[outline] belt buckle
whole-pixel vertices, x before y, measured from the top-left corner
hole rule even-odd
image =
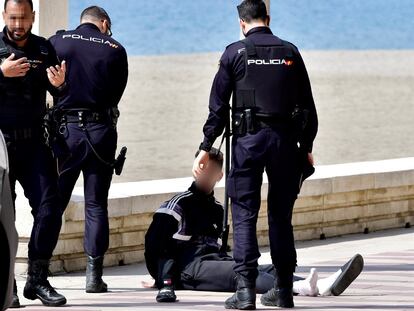
[[[85,124],[84,116],[83,111],[78,111],[78,123],[79,127],[84,128]]]

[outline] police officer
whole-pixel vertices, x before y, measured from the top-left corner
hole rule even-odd
[[[0,35],[0,56],[2,60],[0,68],[0,127],[7,143],[10,167],[10,181],[14,200],[16,196],[15,189],[16,180],[21,184],[31,207],[34,221],[28,248],[28,276],[23,295],[30,300],[40,299],[43,304],[50,306],[62,305],[66,303],[65,297],[57,293],[47,280],[49,262],[57,242],[61,226],[61,208],[59,198],[57,194],[57,175],[50,150],[44,145],[41,127],[43,116],[46,110],[46,93],[47,89],[53,96],[61,96],[65,90],[65,64],[59,65],[54,49],[44,38],[33,35],[31,31],[35,16],[32,0],[5,0],[3,16],[6,27]],[[20,307],[15,285],[13,307]]]
[[[127,54],[121,44],[111,38],[111,20],[106,11],[99,7],[93,6],[85,9],[81,15],[81,25],[74,30],[56,34],[50,40],[56,51],[59,58],[68,61],[67,78],[70,89],[66,95],[58,99],[55,117],[59,120],[59,136],[55,146],[55,151],[57,156],[59,173],[59,188],[66,207],[75,184],[81,172],[83,173],[85,198],[85,225],[84,248],[87,255],[86,286],[86,292],[94,293],[107,291],[107,286],[102,279],[102,274],[104,255],[108,248],[109,241],[108,206],[108,192],[110,187],[113,171],[113,162],[117,145],[116,121],[119,115],[117,107],[126,86],[128,74]]]
[[[204,127],[204,140],[200,147],[202,151],[194,163],[193,172],[196,176],[201,173],[208,159],[208,152],[215,140],[222,132],[226,125],[230,110],[229,100],[233,94],[232,115],[233,132],[232,149],[232,167],[228,180],[228,193],[232,201],[235,270],[238,280],[236,294],[225,301],[225,307],[235,309],[255,309],[255,280],[257,276],[257,261],[260,255],[256,235],[256,225],[261,198],[262,175],[265,169],[269,180],[268,205],[269,235],[272,261],[277,271],[276,276],[275,287],[261,298],[263,304],[290,308],[294,306],[292,292],[292,277],[296,264],[296,254],[291,220],[293,207],[301,184],[303,161],[313,165],[312,146],[317,130],[317,116],[308,76],[303,61],[297,48],[292,44],[274,36],[268,26],[270,19],[267,13],[265,3],[261,0],[245,0],[238,7],[241,28],[246,38],[227,47],[221,58],[219,69],[213,83],[209,105],[210,113]]]

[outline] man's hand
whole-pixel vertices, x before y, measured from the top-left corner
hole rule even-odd
[[[314,166],[314,158],[312,153],[308,153],[308,160],[311,165]]]
[[[21,58],[17,60],[14,60],[15,56],[14,52],[8,58],[3,61],[0,67],[1,70],[4,76],[8,78],[21,77],[25,76],[27,72],[28,72],[30,68],[30,64],[27,62],[27,58]]]
[[[142,281],[141,283],[143,288],[149,288],[154,289],[152,288],[157,288],[155,282],[156,281],[152,279],[151,281]]]
[[[62,60],[61,66],[57,65],[54,67],[52,66],[46,69],[49,81],[54,87],[58,88],[63,85],[65,81],[66,67],[66,62]]]
[[[209,160],[209,153],[203,150],[201,150],[199,154],[195,160],[194,160],[192,172],[194,177],[198,177],[202,172],[205,167],[206,167]]]

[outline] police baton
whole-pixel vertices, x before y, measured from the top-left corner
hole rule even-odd
[[[227,252],[229,249],[228,245],[229,229],[229,224],[228,222],[230,199],[229,199],[227,183],[230,169],[230,145],[231,141],[230,118],[230,113],[229,115],[225,130],[219,149],[220,150],[222,146],[224,139],[225,141],[225,186],[224,203],[223,224],[222,241],[222,245],[220,251],[223,252]]]

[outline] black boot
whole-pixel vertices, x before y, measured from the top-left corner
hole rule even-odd
[[[228,309],[251,310],[256,310],[256,295],[255,282],[249,280],[245,278],[238,274],[237,279],[237,288],[236,293],[225,301],[225,308]]]
[[[292,289],[278,289],[272,288],[266,293],[261,296],[261,301],[262,305],[267,306],[274,306],[284,308],[293,308],[294,306],[293,297],[293,293]]]
[[[31,300],[40,299],[44,306],[60,306],[66,304],[66,298],[62,295],[56,292],[54,288],[50,284],[47,279],[48,275],[49,261],[47,260],[38,260],[30,261],[29,259],[29,263],[27,281],[24,290],[24,297]]]
[[[17,294],[17,287],[16,280],[14,280],[13,296],[11,306],[10,304],[9,308],[21,308],[21,307],[18,295]]]
[[[104,257],[102,256],[94,258],[90,256],[87,257],[86,276],[86,293],[100,293],[107,292],[107,284],[102,280],[103,270],[103,263]]]
[[[287,269],[276,269],[275,278],[276,279],[275,283],[274,288],[271,289],[266,293],[261,296],[261,301],[262,305],[267,306],[274,306],[284,308],[294,308],[293,295],[293,272],[286,272]]]

